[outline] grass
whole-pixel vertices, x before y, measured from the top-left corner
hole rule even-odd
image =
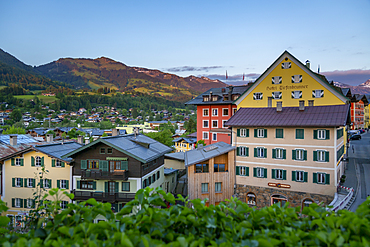
[[[59,100],[54,96],[50,96],[36,95],[39,99],[46,103],[51,103],[57,101],[55,100]],[[30,100],[34,98],[36,96],[34,95],[16,95],[13,97],[21,99]]]

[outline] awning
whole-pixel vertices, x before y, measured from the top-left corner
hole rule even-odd
[[[122,157],[106,157],[106,160],[124,160],[124,161],[128,160],[127,156],[126,158]]]

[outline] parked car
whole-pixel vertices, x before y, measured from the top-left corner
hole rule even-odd
[[[363,129],[359,129],[360,133],[361,134],[365,132],[365,130]]]
[[[360,140],[361,139],[361,135],[359,134],[355,134],[350,136],[350,140]]]

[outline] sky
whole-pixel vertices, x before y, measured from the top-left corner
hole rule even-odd
[[[96,58],[104,56],[128,65],[156,69],[181,76],[205,76],[233,84],[243,83],[241,75],[245,74],[245,81],[253,81],[261,74],[286,50],[302,62],[309,60],[314,71],[320,66],[320,72],[329,79],[351,85],[358,85],[370,79],[370,0],[329,0],[299,1],[295,0],[275,1],[259,1],[239,0],[227,1],[209,0],[165,1],[123,1],[68,0],[58,1],[42,0],[25,1],[15,0],[7,1],[0,1],[0,48],[9,53],[28,65],[39,66],[65,57],[80,58]],[[229,77],[226,81],[226,70]]]

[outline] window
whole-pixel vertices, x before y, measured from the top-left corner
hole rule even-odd
[[[277,149],[272,149],[272,157],[275,159],[286,159],[286,150],[281,148],[275,148]]]
[[[93,181],[80,181],[80,187],[81,189],[85,189],[92,190],[96,188],[94,188],[95,186],[93,185],[97,183]]]
[[[313,152],[313,159],[314,161],[325,162],[329,162],[329,152],[327,151],[322,150],[318,150]]]
[[[23,166],[23,158],[16,158],[15,161],[15,166]]]
[[[344,145],[340,147],[337,151],[337,162],[341,159],[344,153]]]
[[[258,147],[254,149],[255,154],[254,157],[262,158],[266,158],[267,156],[267,149],[262,147]]]
[[[35,160],[36,163],[34,164],[37,166],[42,166],[42,158],[38,156],[37,156]]]
[[[55,165],[57,167],[62,167],[62,161],[58,160],[56,160]]]
[[[212,128],[218,128],[218,121],[216,120],[212,120]]]
[[[21,208],[19,207],[23,207],[22,203],[23,205],[23,200],[20,198],[15,198],[14,202],[15,200],[14,207]]]
[[[122,182],[122,191],[130,191],[130,182]]]
[[[249,149],[248,147],[240,146],[238,147],[237,148],[237,156],[249,156]]]
[[[305,207],[309,207],[313,202],[313,200],[309,199],[304,199],[303,203],[302,201],[302,206]]]
[[[223,128],[227,128],[227,126],[225,126],[225,123],[229,120],[222,120],[222,126]]]
[[[286,180],[286,170],[278,169],[272,169],[272,178],[275,179]]]
[[[291,68],[291,62],[283,62],[282,65],[282,69],[287,69]]]
[[[241,128],[243,129],[237,129],[237,136],[240,137],[249,137],[249,129]]]
[[[233,108],[233,115],[237,112],[237,108]]]
[[[312,97],[315,98],[322,98],[324,95],[324,90],[313,90],[312,93]]]
[[[218,96],[217,95],[213,95],[212,97],[212,101],[217,101],[218,100]]]
[[[249,176],[249,167],[241,166],[236,166],[236,175],[245,176]]]
[[[51,180],[49,179],[43,179],[42,182],[43,188],[51,188]]]
[[[263,93],[257,92],[259,93],[253,93],[253,99],[256,100],[262,100],[263,98]]]
[[[88,169],[99,169],[99,160],[89,160],[87,161],[88,163]]]
[[[23,187],[23,179],[21,178],[13,178],[13,187]]]
[[[314,106],[314,100],[308,100],[308,106]]]
[[[284,130],[282,129],[276,129],[276,138],[284,138]]]
[[[203,120],[203,128],[208,128],[209,127],[209,123],[208,120]]]
[[[25,199],[25,206],[28,208],[34,208],[35,207],[34,203],[35,204],[34,200],[32,199]]]
[[[209,165],[207,164],[196,164],[195,167],[195,172],[198,173],[208,173],[209,171]]]
[[[218,116],[218,109],[212,109],[212,116]]]
[[[254,129],[254,137],[261,138],[267,138],[267,129]]]
[[[201,192],[204,193],[208,193],[209,192],[208,187],[209,184],[207,183],[202,183],[201,186]]]
[[[223,116],[228,116],[229,114],[229,109],[227,108],[223,108]]]
[[[107,150],[107,154],[112,154],[113,152],[112,148],[108,148]]]
[[[318,130],[317,132],[318,136],[317,134],[317,139],[326,139],[325,135],[326,131],[324,130]]]
[[[296,129],[296,139],[304,139],[304,129]]]
[[[27,187],[31,188],[35,188],[35,179],[29,178],[27,180]]]
[[[66,209],[68,204],[68,201],[62,201],[60,202],[60,206],[62,209]]]
[[[293,99],[297,99],[302,98],[302,91],[292,91],[292,97]]]
[[[326,140],[330,139],[330,130],[321,129],[319,130],[314,130],[314,139],[325,140]]]
[[[292,181],[301,182],[307,182],[308,180],[308,173],[303,171],[292,171]]]
[[[250,192],[250,193],[247,194],[247,204],[250,205],[255,206],[256,204],[256,198],[255,194]]]
[[[323,184],[330,184],[330,174],[322,173],[313,173],[313,181],[314,183]]]
[[[237,100],[240,95],[241,94],[234,94],[233,93],[232,98],[233,101]]]
[[[292,83],[301,83],[302,81],[302,75],[294,75],[291,77]]]
[[[253,174],[254,172],[253,176],[255,177],[262,178],[267,178],[267,169],[258,167],[256,168],[257,167],[253,168]]]
[[[273,98],[272,97],[268,97],[268,106],[266,107],[272,107],[272,100]]]
[[[343,137],[343,128],[339,129],[337,129],[337,139],[339,139]]]
[[[209,100],[209,96],[203,96],[203,102],[208,102]]]
[[[100,148],[100,154],[105,154],[105,148]]]
[[[203,116],[209,116],[209,110],[207,109],[203,109]]]
[[[148,179],[149,183],[149,187],[152,183],[152,180],[150,176]]]
[[[302,149],[294,149],[296,150],[292,150],[292,156],[293,160],[307,160],[307,151]]]
[[[152,176],[152,182],[154,183],[156,181],[156,177],[154,173]]]
[[[203,132],[203,138],[204,140],[208,140],[209,138],[209,133],[207,132]]]
[[[157,181],[160,177],[160,171],[157,171]]]
[[[272,98],[275,99],[282,99],[282,92],[278,91],[274,92],[272,92]]]
[[[213,141],[217,141],[217,133],[212,133],[212,139]]]
[[[222,191],[222,183],[220,182],[216,182],[215,185],[215,192],[217,193],[221,193]]]
[[[226,171],[225,168],[225,164],[214,164],[214,172],[225,172]]]
[[[60,183],[58,187],[58,188],[63,189],[68,189],[68,181],[66,180],[59,180],[60,182],[58,183]]]
[[[280,76],[275,76],[273,77],[272,78],[272,84],[281,84],[282,82],[282,77]]]

